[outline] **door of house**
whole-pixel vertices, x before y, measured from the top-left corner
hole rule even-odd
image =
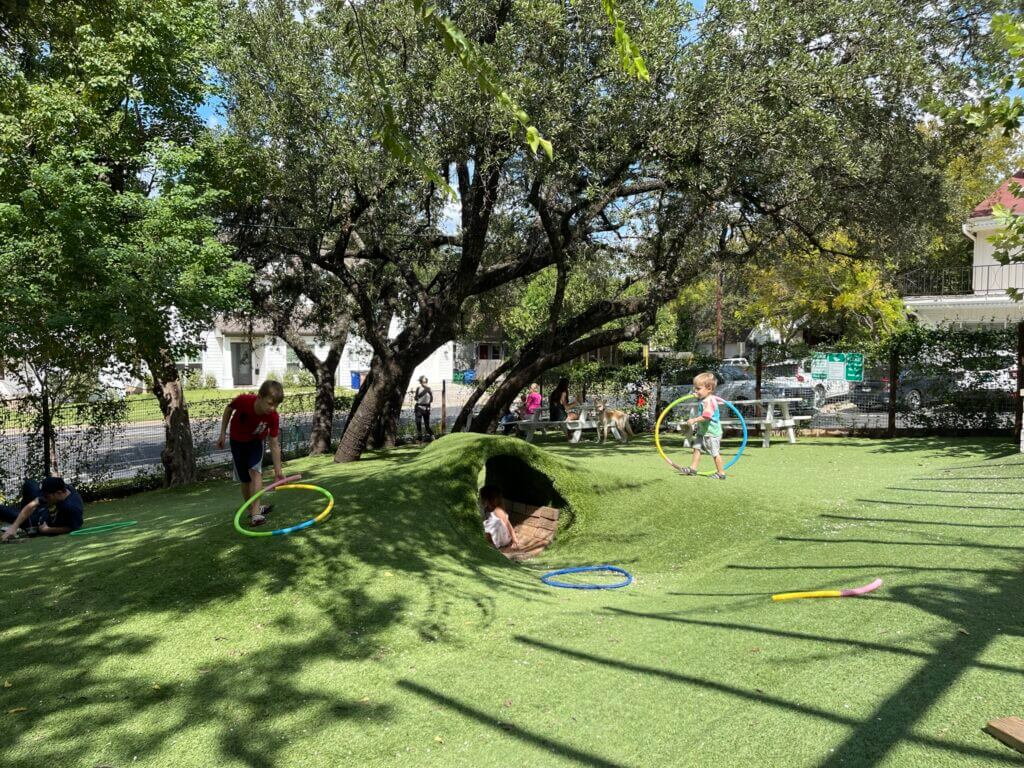
[[[250,344],[246,342],[231,342],[232,374],[234,386],[251,386],[253,382],[252,369],[252,348]]]

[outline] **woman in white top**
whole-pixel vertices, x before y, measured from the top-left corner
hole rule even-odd
[[[479,492],[484,532],[491,544],[499,549],[509,545],[518,548],[519,544],[518,538],[502,505],[502,499],[499,489],[492,485],[484,485]]]

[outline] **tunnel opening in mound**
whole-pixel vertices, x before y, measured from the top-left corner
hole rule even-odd
[[[500,489],[507,514],[519,540],[519,547],[506,546],[499,550],[508,558],[518,561],[527,560],[539,554],[551,543],[558,529],[559,518],[566,503],[555,488],[550,478],[516,457],[507,455],[494,456],[486,462],[481,485],[494,485]]]

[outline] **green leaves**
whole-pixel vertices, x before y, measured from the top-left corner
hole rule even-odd
[[[625,21],[619,16],[615,0],[601,0],[602,8],[614,30],[615,46],[619,54],[621,68],[629,75],[646,82],[651,80],[643,58],[638,48],[626,30]]]
[[[543,138],[536,126],[530,124],[529,116],[500,85],[498,76],[493,67],[474,43],[451,21],[437,12],[435,7],[427,5],[423,0],[411,0],[413,7],[421,19],[431,26],[448,52],[457,57],[464,70],[472,77],[481,91],[493,98],[503,111],[520,124],[526,131],[526,141],[535,155],[539,147],[543,149],[549,160],[553,158],[553,148],[551,142]]]

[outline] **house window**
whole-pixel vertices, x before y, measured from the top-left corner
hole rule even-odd
[[[496,343],[480,343],[478,346],[478,360],[501,360],[504,356],[504,349],[502,344]]]
[[[175,366],[177,370],[181,372],[190,371],[201,371],[203,366],[201,357],[195,357],[183,356],[176,361]]]
[[[302,365],[295,352],[291,346],[286,346],[286,367],[288,372],[294,372],[302,370]]]

